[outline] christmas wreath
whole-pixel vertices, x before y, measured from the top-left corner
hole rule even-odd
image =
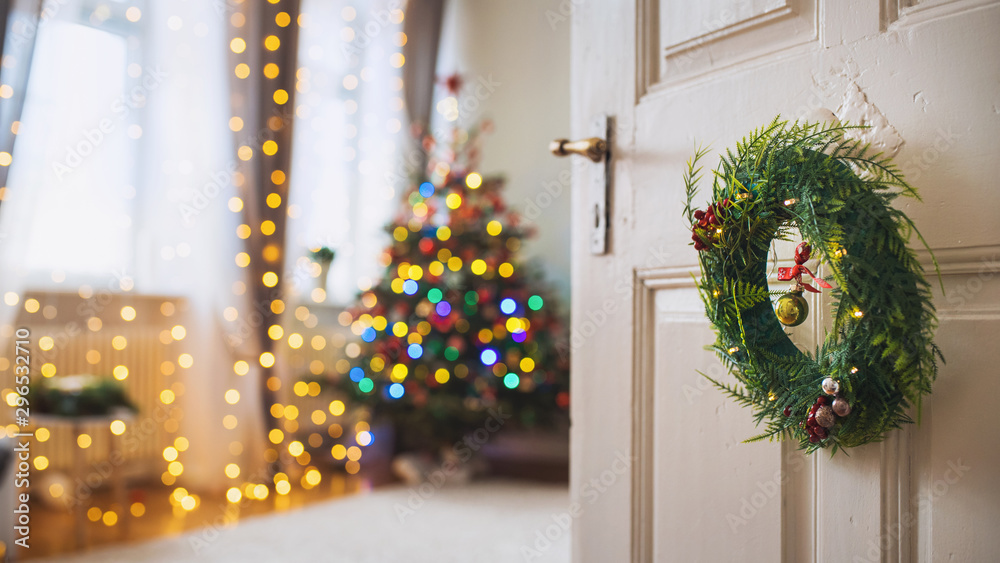
[[[689,163],[685,179],[687,198],[684,214],[691,225],[693,244],[699,255],[701,277],[696,281],[708,316],[718,336],[712,348],[738,382],[729,384],[704,376],[739,403],[753,408],[756,425],[766,422],[766,431],[746,441],[795,439],[808,454],[823,447],[847,448],[881,440],[890,431],[912,421],[906,410],[931,391],[941,353],[931,339],[937,324],[929,286],[913,251],[906,244],[912,233],[923,239],[906,213],[890,205],[899,194],[920,199],[889,158],[872,153],[865,143],[847,138],[856,127],[824,124],[790,123],[777,119],[738,142],[736,152],[727,151],[714,175],[712,204],[704,211],[691,208],[701,173],[698,161],[708,152],[701,149]],[[832,328],[814,354],[802,352],[791,342],[782,325],[797,326],[808,312],[802,291],[820,291],[801,278],[813,274],[805,264],[814,256],[825,264],[827,278],[814,277],[814,283],[831,291],[833,303]],[[778,279],[794,282],[788,292],[771,291],[768,286],[770,248],[774,240],[791,240],[796,230],[804,240],[796,249],[795,267],[779,269]]]

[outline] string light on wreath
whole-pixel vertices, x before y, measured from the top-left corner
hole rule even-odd
[[[844,136],[851,126],[790,123],[777,119],[742,140],[734,152],[727,151],[714,175],[711,203],[702,211],[692,207],[702,171],[697,162],[708,153],[700,150],[690,162],[685,179],[687,202],[684,213],[691,227],[693,246],[698,252],[701,274],[698,284],[708,318],[718,334],[713,348],[735,381],[709,380],[734,400],[754,410],[756,422],[767,428],[747,441],[793,439],[808,453],[827,446],[834,450],[880,441],[890,431],[911,420],[907,411],[930,392],[941,356],[932,336],[937,323],[927,281],[913,251],[906,245],[910,232],[920,235],[907,215],[890,204],[900,195],[918,197],[890,159],[870,153],[867,146]],[[789,339],[783,327],[801,325],[810,311],[802,293],[829,289],[834,304],[832,328],[815,355],[803,352]],[[792,267],[779,269],[778,280],[794,282],[786,292],[774,292],[768,286],[768,257],[773,240],[791,240],[796,230],[801,236]],[[826,278],[817,277],[806,264],[814,256],[825,264]]]

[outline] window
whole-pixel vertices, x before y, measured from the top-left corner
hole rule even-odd
[[[402,31],[403,14],[398,1],[358,2],[347,0],[304,0],[301,8],[307,19],[300,32],[294,157],[292,166],[286,271],[301,271],[309,249],[326,246],[336,251],[327,288],[328,301],[344,304],[353,300],[361,284],[373,282],[384,270],[377,259],[388,241],[384,228],[397,206],[398,191],[406,181],[398,172],[401,154],[409,137],[403,129],[402,45],[407,41]],[[309,277],[293,275],[298,291],[308,295],[312,281]]]
[[[132,271],[134,263],[133,207],[137,193],[134,184],[142,126],[134,110],[143,104],[141,82],[150,79],[139,64],[139,28],[124,6],[103,4],[91,6],[88,2],[62,2],[50,4],[38,26],[30,76],[8,184],[11,193],[20,199],[17,218],[12,219],[23,232],[23,254],[24,280],[27,286],[46,287],[68,279],[76,284],[109,277],[114,272]]]

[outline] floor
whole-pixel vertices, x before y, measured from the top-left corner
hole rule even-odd
[[[291,510],[370,489],[370,480],[344,474],[325,475],[323,482],[309,490],[296,486],[286,495],[271,494],[265,500],[243,501],[236,505],[227,502],[223,494],[200,497],[198,506],[193,511],[187,511],[169,501],[170,492],[175,489],[156,483],[131,490],[129,502],[141,504],[141,514],[137,516],[117,505],[110,491],[97,492],[88,505],[115,512],[114,519],[95,514],[96,522],[85,516],[82,523],[83,549],[95,549],[125,542],[134,542],[167,536],[176,537],[186,531],[202,527],[224,517],[231,520]],[[29,560],[79,551],[76,540],[75,518],[67,509],[33,502],[30,549],[17,548],[17,560]]]
[[[439,488],[429,481],[416,488],[397,485],[331,500],[286,507],[282,513],[247,517],[244,511],[236,521],[208,520],[208,514],[190,513],[189,523],[208,524],[170,537],[34,561],[38,563],[162,563],[189,562],[238,563],[312,561],[355,563],[410,562],[450,562],[505,563],[517,561],[569,562],[571,517],[566,513],[569,500],[567,486],[513,481],[485,481],[464,485],[446,485]]]

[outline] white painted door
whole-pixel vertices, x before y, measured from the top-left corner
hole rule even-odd
[[[996,383],[1000,361],[1000,157],[1000,4],[981,0],[650,0],[591,2],[565,1],[572,18],[572,119],[576,138],[591,136],[592,118],[603,111],[616,116],[608,254],[594,257],[588,250],[593,220],[588,166],[576,166],[574,176],[572,489],[574,497],[573,559],[578,562],[663,561],[853,562],[858,561],[997,561],[1000,553],[1000,408]],[[803,457],[787,445],[740,443],[754,432],[749,413],[703,383],[696,370],[719,375],[722,367],[703,346],[714,341],[690,276],[698,266],[681,213],[684,163],[699,142],[721,151],[778,114],[797,119],[822,106],[873,124],[925,201],[902,203],[937,253],[947,293],[935,295],[941,325],[936,338],[947,358],[919,426],[896,432],[889,441],[849,451],[850,455]],[[812,323],[798,328],[797,341],[808,345],[821,336],[824,304],[814,300]]]

